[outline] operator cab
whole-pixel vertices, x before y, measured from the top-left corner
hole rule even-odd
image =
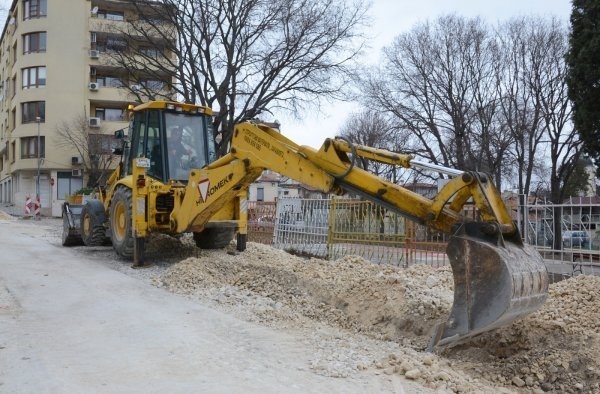
[[[184,183],[188,181],[190,170],[196,168],[202,168],[216,159],[216,153],[211,116],[212,112],[210,108],[186,104],[155,101],[135,107],[131,128],[129,160],[126,160],[126,174],[132,174],[132,162],[134,158],[145,157],[150,159],[150,166],[147,171],[147,175],[164,183],[174,180]]]

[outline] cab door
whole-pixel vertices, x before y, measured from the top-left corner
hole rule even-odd
[[[132,163],[135,158],[142,157],[147,157],[150,161],[150,166],[147,171],[147,175],[164,182],[166,181],[165,160],[163,139],[161,137],[161,118],[159,110],[148,110],[135,114],[133,125],[133,132],[131,140],[130,159],[128,165],[127,174],[132,174]]]

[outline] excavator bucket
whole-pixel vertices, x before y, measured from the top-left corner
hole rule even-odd
[[[503,326],[540,308],[546,300],[549,282],[546,268],[543,259],[533,247],[523,244],[518,233],[505,240],[501,234],[491,235],[481,232],[481,224],[462,224],[463,228],[450,238],[447,248],[454,279],[454,303],[448,320],[438,326],[430,344],[430,349],[437,345],[457,344],[484,332]]]

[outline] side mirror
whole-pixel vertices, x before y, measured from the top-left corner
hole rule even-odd
[[[121,129],[114,132],[114,137],[117,139],[122,139],[126,136],[125,135],[124,129]]]

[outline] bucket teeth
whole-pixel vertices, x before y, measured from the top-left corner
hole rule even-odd
[[[548,289],[548,275],[543,259],[533,247],[500,239],[496,243],[479,237],[462,234],[451,237],[447,247],[448,254],[454,277],[454,303],[448,320],[436,328],[436,332],[430,342],[430,349],[437,345],[455,344],[484,332],[500,327],[529,314],[540,308],[546,300]]]

